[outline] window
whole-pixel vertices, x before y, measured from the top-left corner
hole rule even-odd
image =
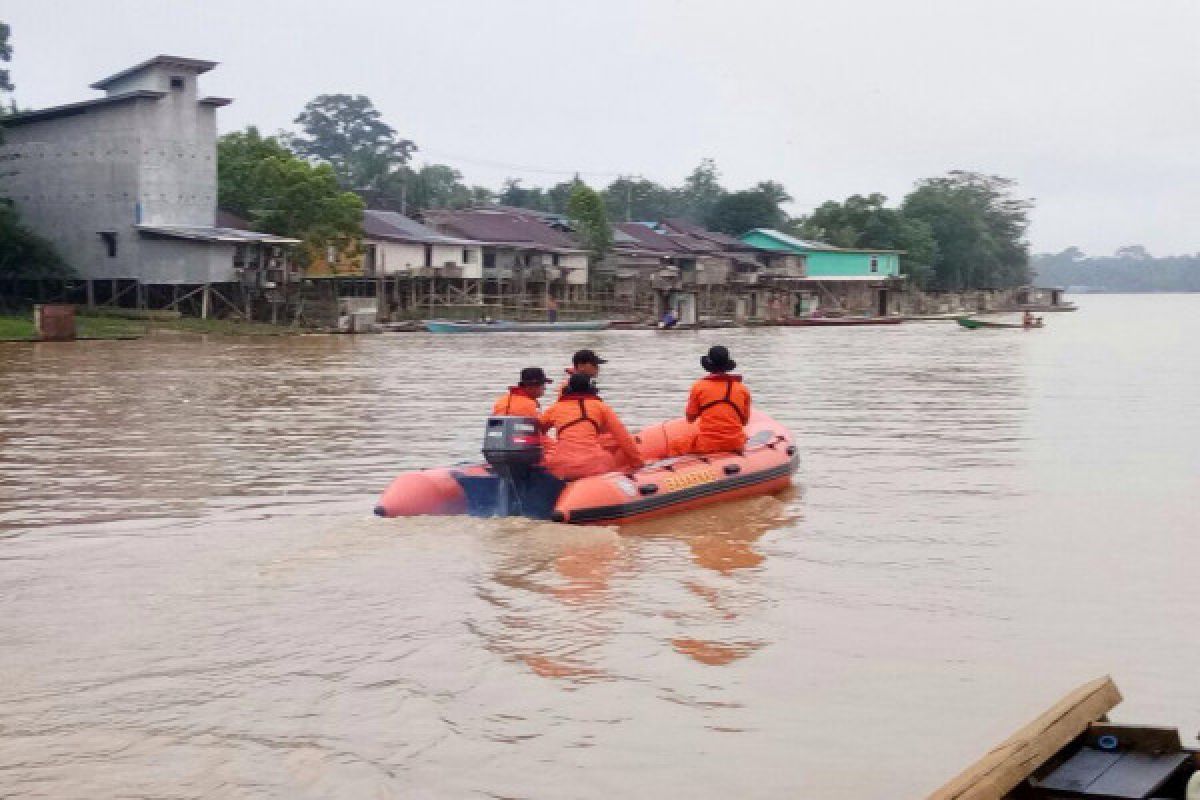
[[[169,83],[171,90],[183,90],[185,87],[185,79],[181,76],[171,76]]]
[[[433,263],[433,246],[429,243],[424,246],[424,267],[432,267]]]
[[[332,245],[328,245],[326,253],[326,260],[327,264],[332,265],[337,263],[337,248]]]
[[[494,252],[487,252],[485,251],[483,255],[483,267],[489,269],[494,269],[496,266],[496,257]]]
[[[872,256],[870,259],[870,271],[874,273],[879,271],[878,268],[878,257]]]
[[[552,253],[551,262],[552,266],[556,267],[560,266],[560,254],[556,253]]]
[[[472,250],[468,248],[464,248],[462,252],[462,262],[465,264],[472,263],[472,258],[473,254]]]
[[[101,231],[99,234],[105,246],[108,257],[113,258],[117,257],[117,233],[114,231]]]

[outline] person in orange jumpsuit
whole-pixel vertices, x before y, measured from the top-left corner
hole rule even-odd
[[[636,443],[611,407],[598,397],[594,379],[589,375],[578,373],[571,376],[562,396],[541,415],[540,426],[543,432],[555,431],[556,439],[555,446],[546,454],[545,467],[556,477],[568,481],[609,472],[637,469],[644,465]],[[607,449],[601,440],[605,434],[610,435],[617,445],[617,452]]]
[[[671,455],[716,453],[721,452],[741,452],[747,439],[745,428],[751,413],[751,396],[739,375],[730,374],[737,364],[730,356],[728,349],[722,346],[713,346],[701,360],[701,366],[711,374],[695,382],[691,390],[685,411],[686,419],[693,424],[693,432],[670,443]]]
[[[607,359],[600,358],[592,349],[584,349],[576,352],[572,358],[572,367],[566,369],[565,373],[568,379],[575,374],[584,374],[594,378],[598,377],[601,364],[607,363]],[[565,381],[559,390],[560,396],[567,391],[567,385]]]
[[[521,370],[518,385],[509,387],[507,392],[496,399],[492,411],[493,416],[511,416],[538,417],[541,411],[538,399],[545,395],[545,386],[553,381],[548,379],[543,369],[536,367],[528,367]]]

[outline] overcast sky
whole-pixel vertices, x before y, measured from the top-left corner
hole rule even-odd
[[[254,123],[269,133],[288,126],[307,101],[319,93],[365,93],[399,132],[419,145],[417,160],[452,164],[471,182],[496,187],[510,175],[529,185],[554,183],[577,171],[597,187],[624,173],[676,185],[703,157],[715,158],[727,188],[743,188],[765,179],[781,180],[796,200],[790,211],[801,214],[824,200],[880,190],[896,203],[918,180],[954,169],[984,171],[1015,179],[1022,194],[1037,199],[1030,235],[1035,251],[1055,251],[1074,244],[1095,255],[1138,242],[1157,254],[1200,252],[1200,0],[871,0],[828,2],[738,0],[558,2],[479,0],[409,2],[209,0],[191,2],[3,0],[0,18],[12,25],[12,76],[21,107],[44,107],[94,96],[86,84],[158,53],[217,60],[221,66],[202,78],[201,91],[236,99],[218,113],[223,132]]]

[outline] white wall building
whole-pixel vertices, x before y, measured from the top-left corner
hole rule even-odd
[[[5,141],[0,152],[8,174],[1,185],[27,225],[52,242],[70,266],[84,279],[136,280],[144,284],[196,284],[234,282],[240,277],[235,265],[235,249],[241,262],[265,266],[282,255],[281,246],[297,240],[216,226],[216,109],[232,101],[199,94],[196,78],[214,67],[216,62],[160,55],[90,85],[106,93],[103,97],[62,106],[18,113],[4,119]]]

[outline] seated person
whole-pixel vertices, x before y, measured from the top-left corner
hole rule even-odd
[[[741,452],[747,439],[744,427],[749,420],[751,409],[751,396],[740,376],[731,374],[737,363],[731,359],[728,349],[722,346],[713,346],[701,360],[702,367],[711,374],[695,382],[691,390],[685,412],[686,419],[693,424],[693,432],[673,441],[670,446],[670,453],[674,455],[728,452]]]
[[[668,308],[661,318],[660,327],[667,329],[675,327],[678,323],[678,317],[673,308]]]
[[[563,480],[570,480],[617,471],[637,469],[644,465],[636,443],[612,409],[598,397],[594,378],[582,372],[571,376],[561,397],[541,415],[540,426],[543,432],[555,431],[555,446],[546,453],[545,466],[551,474]],[[604,447],[603,437],[607,435],[615,440],[616,451]]]
[[[518,385],[509,387],[508,392],[496,399],[492,412],[493,416],[511,416],[538,417],[541,411],[538,399],[545,395],[545,385],[552,382],[540,367],[528,367],[521,370]]]
[[[601,364],[607,363],[607,359],[600,358],[592,349],[584,349],[576,352],[572,357],[572,367],[566,369],[565,373],[568,379],[575,374],[584,374],[593,378],[597,378],[599,373]],[[560,396],[568,390],[565,382],[559,392]]]

